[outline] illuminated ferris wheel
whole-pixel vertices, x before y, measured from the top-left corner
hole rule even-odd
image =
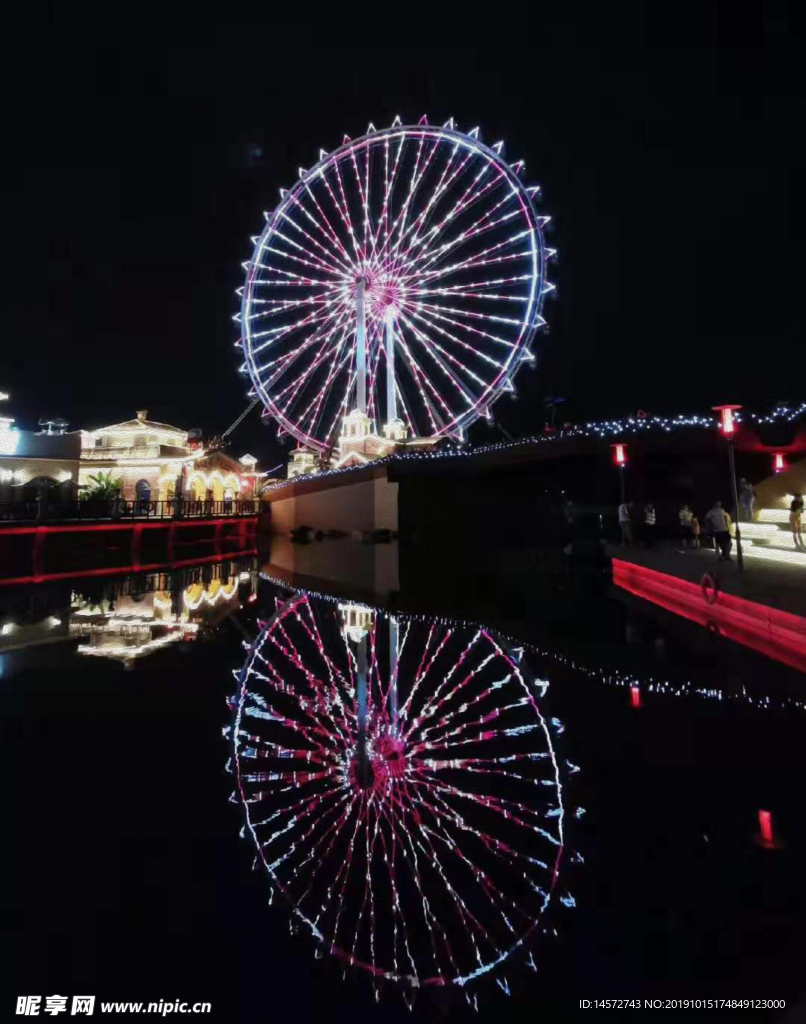
[[[544,246],[543,228],[548,218],[535,210],[538,187],[522,183],[523,162],[506,163],[500,142],[490,147],[480,141],[477,127],[466,133],[456,129],[452,119],[439,128],[426,121],[405,127],[397,117],[390,129],[374,129],[327,154],[310,170],[300,168],[298,183],[280,191],[281,200],[254,243],[239,315],[245,360],[241,369],[251,377],[253,394],[284,430],[313,451],[328,452],[347,414],[356,411],[368,421],[369,429],[393,439],[463,437],[465,428],[483,414],[502,393],[513,390],[512,379],[522,362],[534,359],[530,346],[535,331],[545,323],[540,308],[552,287],[545,278],[545,263],[554,252]]]
[[[319,955],[331,954],[375,980],[401,983],[405,994],[421,986],[464,985],[492,971],[503,988],[500,968],[517,952],[535,967],[525,943],[547,921],[546,912],[555,901],[573,906],[573,899],[558,887],[566,849],[563,793],[567,771],[556,751],[555,733],[563,727],[540,710],[547,684],[536,679],[505,642],[486,629],[395,619],[356,604],[337,605],[296,594],[282,604],[250,649],[234,699],[233,760],[237,796],[246,813],[246,830],[271,883],[290,911],[292,931],[301,929],[314,940]]]

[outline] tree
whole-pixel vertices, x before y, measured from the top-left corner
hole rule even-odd
[[[81,490],[81,499],[86,500],[112,500],[120,495],[122,478],[113,478],[111,471],[105,473],[101,471],[95,475],[88,476],[88,484]]]

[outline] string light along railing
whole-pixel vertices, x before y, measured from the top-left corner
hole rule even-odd
[[[614,420],[595,421],[563,428],[554,432],[517,439],[472,446],[448,447],[430,451],[397,453],[375,461],[372,465],[381,465],[395,462],[469,458],[484,454],[555,443],[571,439],[604,439],[612,437],[632,437],[655,433],[660,434],[695,428],[711,431],[715,431],[721,421],[717,415],[628,417]],[[767,416],[744,412],[733,415],[734,422],[738,424],[745,422],[761,425],[779,422],[793,423],[806,418],[806,403],[794,408],[780,407]],[[354,472],[364,467],[355,466],[343,468],[319,470],[314,474],[295,476],[296,481]],[[286,481],[282,480],[267,486],[265,490],[270,491],[286,486]]]
[[[806,702],[787,696],[765,694],[760,696],[753,696],[745,691],[728,691],[716,686],[704,686],[692,680],[672,680],[650,675],[640,676],[630,673],[622,673],[615,669],[590,665],[576,657],[569,656],[557,648],[543,648],[532,642],[526,643],[520,638],[496,630],[495,635],[512,647],[580,673],[600,684],[627,688],[638,687],[641,691],[666,696],[706,698],[728,703],[736,701],[767,710],[775,708],[806,711]],[[400,622],[430,623],[448,628],[491,628],[478,620],[397,612],[394,617]],[[296,587],[294,593],[319,601],[337,603],[343,599],[324,592]],[[290,590],[287,582],[261,570],[260,578],[285,592]],[[366,607],[379,614],[388,614],[381,606],[367,605]]]
[[[541,311],[545,297],[555,289],[546,279],[546,262],[555,254],[543,241],[548,217],[535,209],[539,188],[523,183],[524,162],[506,162],[501,141],[489,147],[480,140],[479,128],[460,132],[452,119],[439,128],[423,118],[415,125],[403,125],[399,116],[389,128],[369,127],[367,133],[329,153],[321,149],[319,161],[310,170],[300,168],[297,184],[280,191],[280,202],[253,243],[238,315],[244,360],[241,370],[251,378],[250,398],[259,399],[281,430],[315,452],[329,454],[344,419],[350,412],[368,417],[370,434],[394,443],[405,438],[463,438],[465,430],[503,394],[514,392],[513,378],[523,362],[533,362],[532,337],[545,323]]]
[[[535,678],[508,644],[486,628],[445,627],[435,622],[400,621],[364,606],[319,602],[297,593],[279,606],[249,650],[232,702],[234,724],[225,730],[232,740],[235,798],[246,814],[245,829],[272,884],[290,910],[292,931],[307,930],[320,954],[329,953],[379,981],[398,982],[407,1001],[420,986],[466,985],[489,973],[508,992],[502,965],[516,952],[535,965],[526,944],[533,933],[550,929],[546,913],[553,903],[571,907],[575,899],[560,886],[560,872],[567,858],[565,777],[578,770],[556,752],[562,725],[541,710],[548,683]]]

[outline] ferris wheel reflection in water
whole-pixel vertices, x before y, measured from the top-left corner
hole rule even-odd
[[[568,773],[577,770],[556,751],[561,724],[541,710],[548,684],[533,677],[517,650],[486,628],[445,625],[434,620],[398,619],[362,605],[329,603],[296,593],[279,606],[249,649],[232,702],[232,768],[236,783],[233,798],[242,804],[257,858],[289,910],[292,931],[307,932],[320,956],[328,953],[380,982],[397,983],[409,1005],[418,987],[457,985],[476,1003],[469,984],[488,974],[508,993],[504,963],[515,954],[535,968],[529,941],[541,932],[555,930],[548,916],[554,904],[575,905],[559,879],[569,855],[566,837],[568,814],[563,795]]]

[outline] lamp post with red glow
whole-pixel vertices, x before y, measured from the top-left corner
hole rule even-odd
[[[728,453],[730,474],[736,526],[737,564],[739,573],[742,573],[744,568],[739,515],[738,489],[736,475],[734,449],[736,426],[735,412],[741,409],[740,405],[726,405],[713,407],[714,411],[718,411],[721,416],[720,428],[728,443]]]
[[[623,504],[626,499],[625,470],[627,462],[627,445],[623,443],[615,443],[610,445],[613,452],[613,462],[619,468],[620,476],[620,485],[621,503]]]

